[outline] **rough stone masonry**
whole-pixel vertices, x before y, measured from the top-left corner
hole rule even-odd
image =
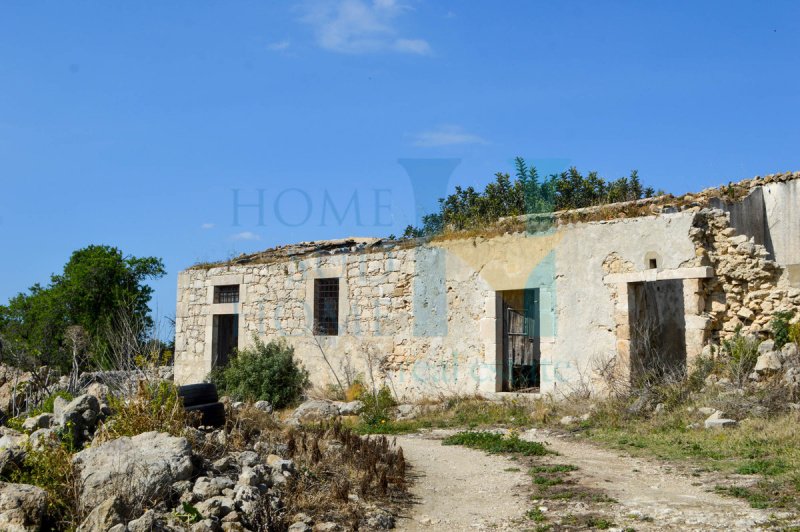
[[[202,381],[215,365],[224,364],[234,349],[247,347],[256,338],[287,341],[309,371],[314,385],[323,386],[359,375],[386,383],[400,397],[516,391],[555,393],[586,385],[602,392],[609,378],[633,379],[638,371],[667,366],[686,367],[708,343],[718,342],[739,330],[764,334],[775,312],[800,308],[800,172],[772,175],[676,198],[669,196],[552,214],[545,223],[530,224],[531,218],[503,220],[480,235],[445,234],[428,240],[391,240],[356,238],[284,246],[221,263],[197,265],[178,274],[175,376],[179,384]]]

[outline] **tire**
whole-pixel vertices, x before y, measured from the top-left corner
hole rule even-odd
[[[184,408],[188,412],[200,412],[201,416],[200,425],[205,426],[219,427],[224,425],[226,418],[224,405],[219,402],[213,402],[213,403],[197,405]]]
[[[215,385],[211,383],[198,383],[178,387],[178,394],[183,400],[184,407],[190,407],[218,402],[218,394]]]

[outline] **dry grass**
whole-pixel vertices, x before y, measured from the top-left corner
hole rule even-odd
[[[196,413],[187,413],[184,408],[175,386],[167,382],[151,383],[140,380],[136,394],[127,399],[116,396],[109,396],[108,404],[114,414],[96,430],[94,442],[99,443],[112,440],[124,436],[134,436],[145,432],[154,431],[165,432],[175,436],[183,435],[187,426],[191,425],[194,421]]]

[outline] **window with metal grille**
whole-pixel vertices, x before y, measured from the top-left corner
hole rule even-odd
[[[326,279],[316,279],[314,287],[314,334],[333,336],[338,335],[339,278],[328,278]]]
[[[216,286],[214,289],[214,303],[239,303],[239,285],[226,285],[224,286]]]

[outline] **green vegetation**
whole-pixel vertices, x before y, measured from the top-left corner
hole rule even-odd
[[[265,400],[276,408],[282,408],[297,402],[308,385],[308,373],[294,358],[294,348],[282,341],[265,343],[255,335],[252,346],[237,353],[224,368],[215,369],[209,378],[217,387],[220,393],[228,395],[235,399],[252,401]]]
[[[771,327],[773,335],[775,347],[776,349],[780,349],[785,345],[791,341],[790,321],[794,315],[794,312],[776,312],[771,323]]]
[[[452,397],[434,408],[422,405],[422,412],[412,420],[397,420],[387,419],[385,423],[370,425],[362,423],[353,428],[361,434],[402,434],[428,428],[465,428],[474,429],[500,426],[517,427],[530,426],[531,411],[535,410],[537,403],[517,399],[494,402],[472,397]]]
[[[46,286],[38,284],[10,299],[7,305],[0,307],[0,356],[20,367],[37,367],[45,365],[65,371],[71,369],[76,352],[81,355],[78,360],[80,370],[92,364],[101,365],[107,360],[111,349],[108,336],[115,326],[115,321],[123,317],[140,325],[142,332],[153,325],[148,306],[153,289],[145,284],[147,280],[161,278],[166,273],[162,261],[154,257],[139,258],[125,255],[118,248],[92,245],[74,252],[60,274],[51,276],[50,284]]]
[[[396,403],[390,389],[384,385],[381,389],[374,393],[362,392],[356,397],[364,403],[364,409],[360,416],[362,421],[366,426],[378,428],[391,420],[391,409]]]
[[[64,530],[73,530],[80,522],[82,514],[78,497],[78,475],[72,463],[72,450],[67,443],[55,439],[36,450],[28,443],[23,467],[12,471],[7,479],[11,482],[34,485],[46,490],[48,500],[45,515],[45,529]]]
[[[477,431],[467,431],[458,433],[443,440],[442,445],[462,445],[471,448],[479,449],[489,453],[499,453],[520,454],[526,456],[540,456],[551,454],[542,443],[522,440],[515,434],[505,436],[497,433]]]
[[[740,385],[745,382],[755,366],[758,358],[758,354],[759,340],[753,337],[745,336],[744,337],[738,329],[732,339],[723,342],[723,347],[729,358],[727,364],[727,373],[729,378],[734,382]]]
[[[419,228],[408,226],[403,237],[431,236],[445,232],[485,227],[503,217],[531,214],[549,213],[560,210],[578,208],[639,199],[655,195],[653,188],[644,188],[635,169],[629,176],[610,181],[598,176],[597,172],[590,172],[584,176],[574,167],[564,172],[541,178],[534,166],[528,166],[523,158],[517,157],[515,161],[515,176],[513,181],[509,173],[498,172],[495,176],[495,181],[487,185],[481,193],[472,187],[456,187],[455,193],[439,200],[439,212],[423,217],[423,226]]]
[[[168,382],[149,383],[142,381],[135,395],[127,399],[109,395],[108,404],[113,413],[112,417],[97,430],[96,438],[98,442],[108,441],[125,436],[134,436],[145,432],[154,431],[165,432],[175,436],[181,436],[192,420],[192,415],[184,410],[182,401],[177,392],[177,387]]]

